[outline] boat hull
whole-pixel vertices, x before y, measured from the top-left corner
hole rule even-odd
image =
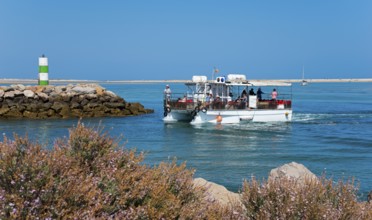
[[[292,109],[284,109],[268,110],[253,109],[249,110],[232,110],[228,111],[218,110],[209,110],[204,112],[202,111],[197,112],[195,116],[193,117],[191,112],[183,110],[173,111],[163,118],[164,122],[171,122],[184,121],[189,122],[192,124],[215,123],[228,124],[235,124],[247,122],[290,122],[292,119]]]
[[[169,123],[176,122],[180,121],[191,122],[193,118],[191,114],[191,111],[185,110],[174,110],[171,112],[167,113],[167,114],[163,119],[164,122]]]
[[[257,122],[287,122],[291,121],[292,117],[292,110],[286,109],[281,110],[258,110],[236,111],[215,111],[199,112],[194,118],[191,122],[193,124],[212,123],[231,124],[244,122],[248,121]]]

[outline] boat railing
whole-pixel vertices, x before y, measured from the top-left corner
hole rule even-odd
[[[274,100],[271,98],[271,94],[266,94],[262,99],[258,99],[257,102],[257,109],[291,109],[292,107],[292,95],[290,94],[279,94],[276,100]]]
[[[292,106],[291,95],[282,94],[275,100],[267,98],[269,96],[265,96],[264,99],[257,99],[254,106],[250,106],[249,101],[249,97],[247,100],[241,99],[233,100],[223,97],[219,98],[215,98],[214,100],[209,102],[205,99],[195,98],[197,96],[193,95],[173,94],[169,96],[165,95],[164,98],[164,106],[176,110],[189,110],[191,111],[195,109],[218,110],[241,110],[264,109],[291,109]]]
[[[248,101],[242,100],[237,100],[233,101],[214,101],[209,103],[207,102],[203,103],[202,107],[205,107],[208,111],[208,109],[213,110],[243,110],[264,109],[291,109],[291,100],[257,100],[256,105],[254,106],[250,106]]]
[[[164,94],[164,106],[169,107],[172,109],[179,110],[194,110],[196,107],[201,106],[202,100],[200,100],[194,99],[194,96],[192,95],[185,95],[182,93],[173,93],[169,95]]]

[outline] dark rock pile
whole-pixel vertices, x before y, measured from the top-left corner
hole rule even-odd
[[[16,85],[6,86],[0,87],[0,118],[30,118],[34,119],[55,118],[86,117],[124,116],[141,115],[139,114],[153,113],[153,110],[144,108],[140,103],[127,103],[124,99],[96,84],[84,84],[61,86],[26,86],[18,84]]]

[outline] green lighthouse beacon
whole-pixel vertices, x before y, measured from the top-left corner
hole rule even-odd
[[[39,58],[39,75],[38,84],[41,85],[49,85],[48,74],[48,59],[44,54],[40,57]]]

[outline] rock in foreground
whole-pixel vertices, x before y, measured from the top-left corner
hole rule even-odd
[[[299,184],[304,184],[306,180],[312,180],[317,181],[318,179],[316,175],[314,174],[303,165],[295,162],[290,162],[292,163],[285,164],[277,168],[271,170],[270,174],[269,175],[269,181],[279,180],[283,178],[285,178],[290,179],[295,181]]]
[[[232,192],[228,190],[223,186],[206,180],[202,178],[195,178],[193,181],[194,186],[197,187],[201,187],[205,189],[206,191],[205,195],[205,199],[210,202],[214,202],[216,201],[220,204],[225,206],[229,205],[232,206],[238,204],[236,205],[242,206],[240,195],[237,193]]]
[[[195,187],[201,187],[206,190],[205,199],[212,202],[216,201],[220,204],[224,206],[231,206],[235,205],[242,206],[241,194],[235,193],[228,190],[223,186],[206,180],[202,178],[196,178],[192,181]],[[295,181],[298,185],[304,185],[306,180],[311,180],[318,181],[318,177],[309,170],[303,165],[295,162],[290,162],[292,163],[285,164],[277,168],[271,170],[268,179],[269,181],[273,181],[286,179]]]
[[[29,118],[34,119],[57,118],[86,117],[124,116],[128,116],[144,114],[153,112],[154,110],[146,109],[139,103],[129,103],[119,96],[112,92],[96,84],[77,84],[79,85],[56,86],[35,86],[13,85],[9,87],[0,87],[0,118]]]

